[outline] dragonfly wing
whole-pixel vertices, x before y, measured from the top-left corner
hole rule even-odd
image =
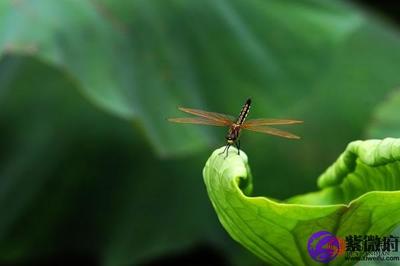
[[[304,122],[299,120],[281,119],[266,119],[262,118],[260,119],[252,119],[245,122],[242,126],[243,128],[257,126],[278,125],[282,125],[297,124],[302,123]]]
[[[169,118],[168,121],[178,123],[182,123],[197,124],[204,125],[221,126],[226,126],[226,124],[225,123],[214,120],[203,118]]]
[[[198,116],[211,120],[213,120],[222,123],[227,126],[232,125],[230,124],[234,123],[234,118],[231,116],[224,114],[212,112],[202,111],[204,110],[193,109],[181,107],[178,108],[178,109],[184,112]]]
[[[300,137],[291,133],[277,129],[269,127],[254,127],[250,126],[252,127],[245,127],[244,129],[257,132],[273,135],[286,138],[293,139],[300,139]]]

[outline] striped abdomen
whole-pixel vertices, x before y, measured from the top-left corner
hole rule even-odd
[[[242,109],[236,122],[236,124],[241,125],[242,125],[246,118],[249,112],[251,103],[251,98],[247,99],[247,100],[242,108]]]

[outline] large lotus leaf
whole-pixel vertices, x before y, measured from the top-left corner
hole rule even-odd
[[[354,7],[339,1],[295,0],[282,1],[236,0],[179,1],[47,0],[17,1],[0,1],[0,48],[2,56],[0,76],[1,118],[1,166],[0,203],[2,211],[1,231],[7,235],[2,238],[2,254],[12,258],[20,258],[28,254],[40,256],[39,248],[50,253],[76,247],[79,252],[89,251],[110,264],[127,263],[186,246],[197,239],[226,242],[213,222],[199,187],[198,170],[201,166],[202,154],[180,160],[160,160],[153,155],[147,141],[159,155],[192,151],[216,141],[215,135],[205,129],[171,125],[165,122],[166,117],[177,115],[176,106],[182,105],[235,114],[245,98],[252,95],[255,105],[250,116],[288,116],[305,120],[307,125],[296,132],[304,137],[302,142],[294,143],[255,135],[250,139],[243,135],[244,145],[252,156],[253,164],[265,165],[277,180],[257,180],[256,190],[280,198],[312,188],[312,177],[321,171],[342,148],[342,144],[360,135],[372,106],[383,98],[383,94],[400,82],[397,71],[400,60],[399,40],[397,34],[385,25],[379,25]],[[27,55],[39,59],[30,67],[19,67],[4,58],[4,54]],[[118,148],[118,154],[112,162],[106,154]],[[73,95],[74,100],[66,101],[76,88],[82,93]],[[89,107],[84,99],[88,99],[97,108]],[[162,206],[163,213],[150,212]],[[263,172],[257,168],[253,170],[258,177]],[[193,217],[191,209],[196,209],[199,217]],[[292,161],[291,167],[285,167],[287,158]],[[160,225],[160,217],[166,217],[166,222]],[[135,120],[134,131],[128,124]],[[70,232],[74,226],[80,230]],[[118,214],[104,215],[110,211]]]
[[[327,169],[319,178],[320,191],[294,197],[282,202],[264,197],[251,197],[252,181],[247,155],[242,152],[239,156],[234,148],[226,159],[220,154],[223,148],[217,150],[211,155],[204,168],[203,174],[209,196],[221,223],[233,238],[265,261],[274,265],[321,265],[308,255],[307,242],[312,234],[319,231],[328,231],[344,239],[348,235],[388,235],[400,222],[400,139],[387,138],[383,140],[377,140],[357,141],[350,143],[334,164]],[[346,261],[344,256],[337,256],[329,265],[353,265],[354,261]],[[271,179],[266,169],[266,178]]]

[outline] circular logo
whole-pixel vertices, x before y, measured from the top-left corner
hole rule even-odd
[[[326,263],[330,262],[332,260],[337,256],[340,249],[340,244],[337,238],[331,233],[327,231],[320,231],[315,233],[309,238],[307,248],[310,255],[314,260],[319,262]]]

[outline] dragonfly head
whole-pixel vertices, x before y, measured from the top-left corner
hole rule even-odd
[[[227,143],[231,145],[234,144],[235,138],[236,140],[236,136],[233,132],[229,132],[226,136]]]

